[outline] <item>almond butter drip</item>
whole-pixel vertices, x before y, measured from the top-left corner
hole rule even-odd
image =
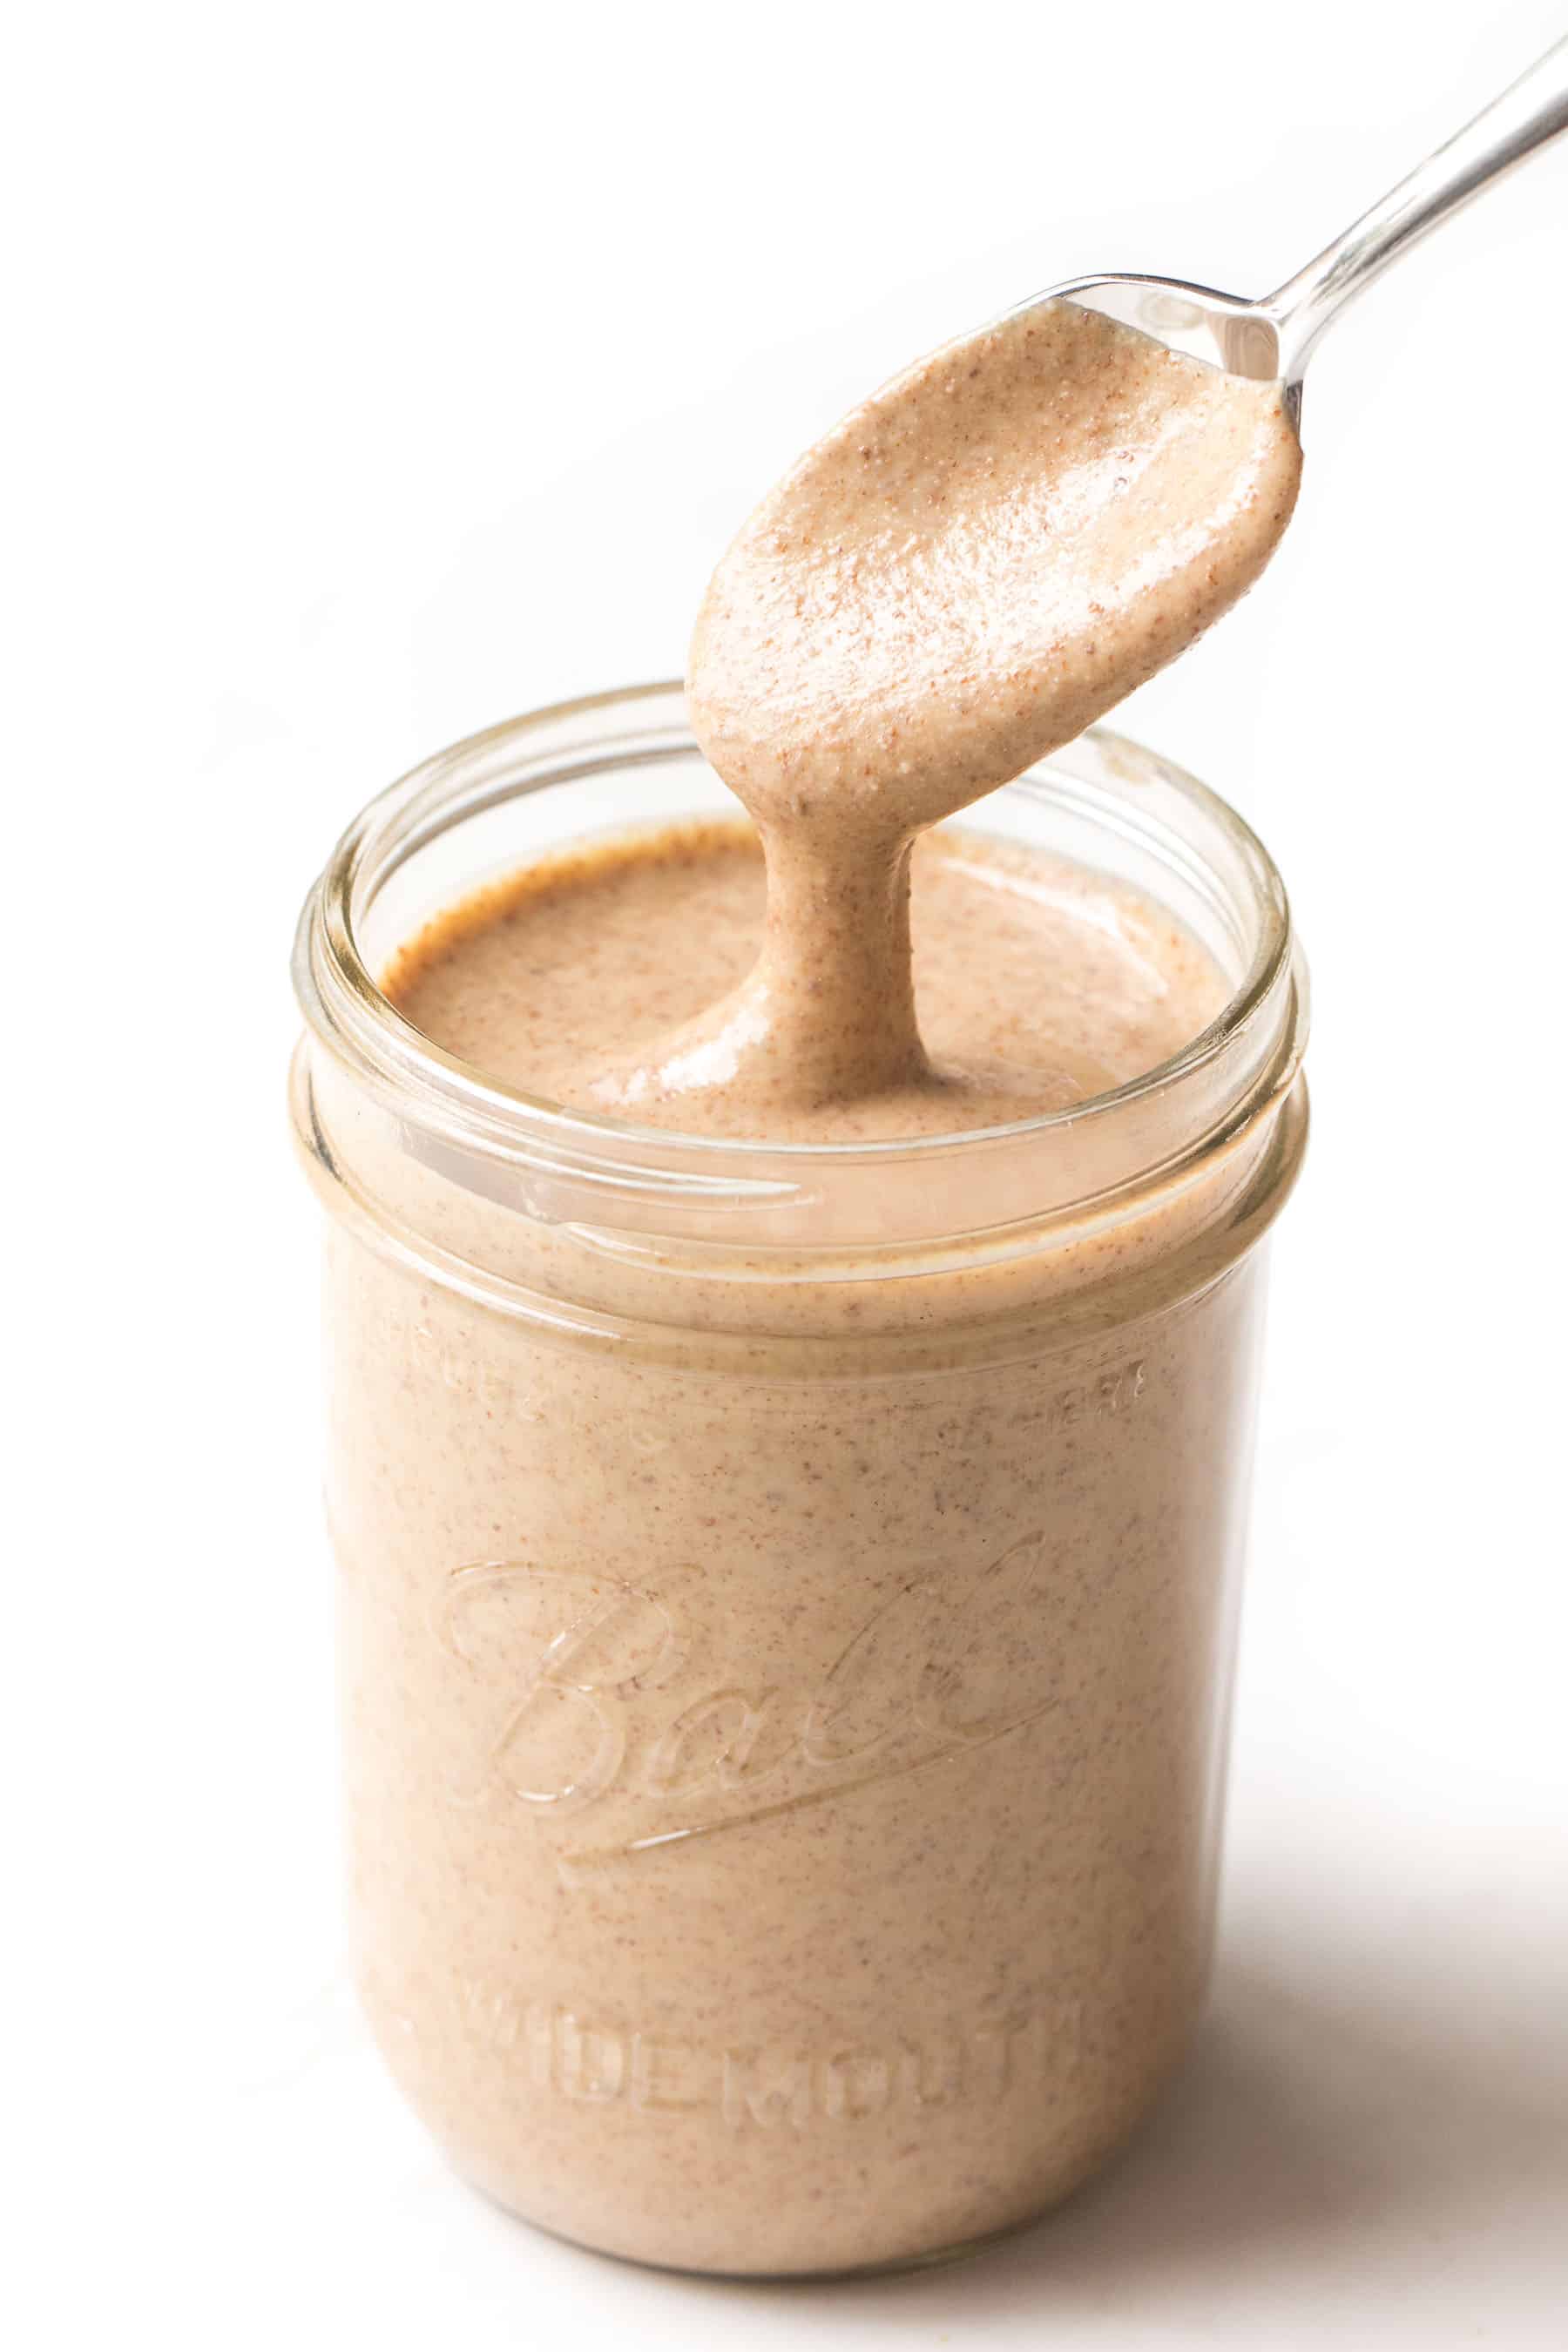
[[[1226,976],[1200,943],[1149,898],[1068,861],[952,826],[913,845],[911,894],[900,896],[873,940],[877,952],[912,918],[913,948],[894,969],[910,976],[937,1076],[884,1095],[847,1094],[792,1115],[792,1133],[801,1140],[852,1141],[884,1131],[892,1119],[909,1135],[994,1124],[1060,1108],[1138,1076],[1177,1053],[1218,1013],[1228,992]],[[490,1075],[564,1105],[592,1107],[588,1073],[666,1054],[670,1036],[698,1037],[707,1005],[740,1003],[768,962],[764,924],[794,914],[775,866],[765,879],[753,832],[736,816],[619,835],[544,856],[447,910],[405,946],[384,978],[385,991],[417,1029]],[[706,1055],[713,1087],[699,1098],[709,1128],[722,1132],[732,1097],[716,1083],[721,1039],[711,1034],[689,1050]],[[684,1075],[664,1062],[664,1108],[692,1098],[672,1091]]]
[[[785,1135],[803,1113],[875,1097],[892,1133],[937,1089],[964,1126],[963,1073],[935,1069],[921,1037],[910,973],[909,848],[917,835],[1068,740],[1194,640],[1257,579],[1290,518],[1301,455],[1277,387],[1227,376],[1059,301],[1019,315],[920,362],[849,415],[801,460],[753,513],[715,572],[695,627],[688,684],[691,721],[709,759],[754,818],[767,854],[768,908],[762,955],[742,986],[667,1038],[595,1075],[594,1099],[657,1123]]]

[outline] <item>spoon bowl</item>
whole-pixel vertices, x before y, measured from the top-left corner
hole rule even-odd
[[[1253,381],[1278,381],[1286,373],[1279,323],[1268,307],[1203,286],[1151,275],[1090,276],[1068,282],[1023,307],[1049,299],[1065,299],[1130,327],[1175,352]]]

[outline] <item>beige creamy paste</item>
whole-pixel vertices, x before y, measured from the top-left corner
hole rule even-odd
[[[333,1150],[362,1187],[452,1254],[618,1320],[616,1345],[547,1330],[333,1233],[331,1510],[342,1570],[355,1935],[364,1999],[398,2079],[466,2172],[521,2213],[608,2250],[703,2269],[790,2273],[910,2259],[1007,2227],[1066,2192],[1129,2130],[1182,2050],[1206,1969],[1226,1688],[1254,1374],[1268,1135],[1173,1198],[1034,1250],[924,1270],[687,1265],[521,1221],[408,1163],[395,1127],[323,1083]],[[558,855],[447,914],[397,958],[385,986],[405,1016],[447,1050],[560,1102],[689,1133],[835,1142],[983,1129],[1097,1095],[1165,1061],[1215,1015],[1231,984],[1192,936],[1130,887],[973,829],[921,834],[1070,737],[1193,639],[1256,578],[1289,516],[1300,457],[1276,389],[1227,379],[1068,306],[1051,305],[938,353],[848,417],[764,501],[719,567],[696,628],[689,699],[700,741],[754,824],[702,822]],[[938,1174],[963,1234],[966,1176]]]
[[[1191,642],[1257,578],[1290,516],[1300,454],[1277,389],[1220,374],[1070,304],[1029,310],[921,362],[845,420],[764,499],[721,564],[699,615],[689,663],[689,702],[699,741],[757,823],[769,860],[768,915],[761,959],[740,989],[595,1091],[636,1116],[778,1134],[826,1102],[879,1097],[882,1132],[941,1077],[921,1045],[908,977],[908,861],[912,836],[1068,740]],[[942,1124],[977,1124],[949,1089]],[[984,990],[983,930],[966,959]]]

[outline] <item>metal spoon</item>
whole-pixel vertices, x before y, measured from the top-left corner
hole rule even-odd
[[[1333,318],[1387,267],[1473,196],[1568,128],[1568,41],[1566,37],[1342,235],[1273,293],[1254,302],[1189,283],[1145,275],[1093,276],[1069,281],[1030,301],[1064,299],[1130,326],[1172,349],[1247,378],[1283,382],[1291,413],[1299,418],[1300,384],[1307,360]]]

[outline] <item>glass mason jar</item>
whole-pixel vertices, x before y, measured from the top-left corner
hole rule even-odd
[[[688,734],[679,688],[600,696],[521,719],[445,751],[374,802],[345,835],[303,910],[295,970],[307,1030],[292,1076],[292,1114],[327,1219],[328,1511],[339,1569],[354,1971],[374,2033],[409,2101],[469,2180],[547,2230],[643,2262],[729,2273],[819,2274],[937,2258],[1025,2221],[1079,2184],[1138,2123],[1178,2060],[1201,2004],[1209,1959],[1268,1228],[1298,1171],[1305,1138],[1305,982],[1279,876],[1252,832],[1207,790],[1147,751],[1100,730],[964,814],[963,826],[1045,846],[1135,884],[1186,923],[1219,960],[1234,992],[1214,1024],[1163,1066],[1088,1104],[990,1132],[868,1144],[770,1146],[647,1130],[531,1097],[429,1045],[380,994],[374,976],[426,919],[534,855],[595,833],[733,809]]]

